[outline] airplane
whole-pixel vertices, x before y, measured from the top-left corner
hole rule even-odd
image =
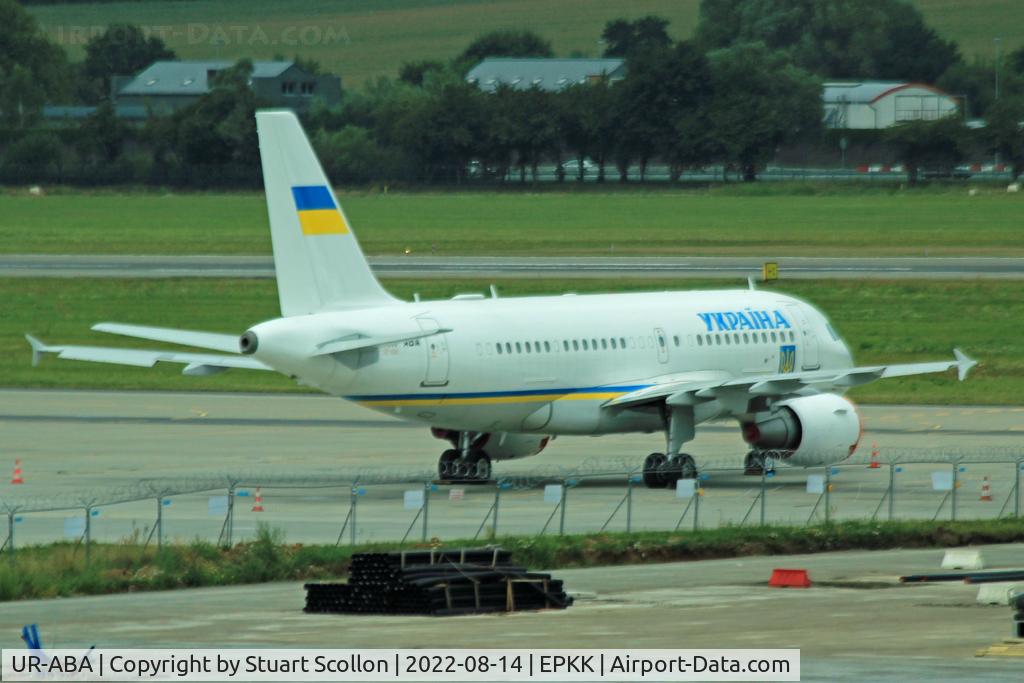
[[[448,443],[437,462],[440,481],[490,480],[493,462],[539,454],[554,436],[664,432],[665,450],[644,457],[641,478],[647,487],[675,487],[678,480],[697,477],[696,459],[682,450],[698,426],[711,420],[734,419],[750,449],[745,458],[746,473],[759,475],[767,465],[764,453],[774,453],[774,461],[801,467],[835,464],[854,454],[864,428],[857,408],[843,394],[850,388],[882,379],[957,369],[961,382],[976,362],[954,348],[954,360],[856,367],[849,349],[823,313],[805,301],[776,292],[748,289],[517,297],[462,295],[444,301],[401,301],[387,292],[373,275],[348,220],[296,116],[290,111],[260,110],[256,117],[281,316],[253,325],[240,336],[116,323],[97,323],[92,330],[204,349],[205,353],[46,344],[27,334],[35,365],[47,352],[68,359],[150,367],[159,362],[183,363],[185,375],[206,376],[232,369],[275,371],[320,390],[401,419],[421,423]]]

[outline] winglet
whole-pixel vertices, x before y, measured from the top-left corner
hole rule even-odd
[[[969,372],[978,362],[966,356],[959,348],[954,348],[953,352],[957,362],[958,380],[963,381],[967,376]]]
[[[25,337],[32,347],[32,366],[38,366],[42,354],[48,350],[47,347],[43,342],[29,334],[26,334]]]

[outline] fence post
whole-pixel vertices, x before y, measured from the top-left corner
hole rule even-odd
[[[163,500],[162,496],[158,496],[156,500],[157,506],[156,531],[158,552],[162,547],[162,514]]]
[[[9,531],[8,541],[9,549],[8,554],[8,558],[11,563],[14,563],[15,548],[14,525],[15,512],[12,511],[8,513],[8,533]]]
[[[626,532],[631,533],[632,522],[633,480],[631,473],[627,478],[627,489],[626,512]]]
[[[560,514],[559,535],[564,535],[566,511],[567,489],[567,480],[563,480],[561,489]]]
[[[92,509],[91,506],[85,508],[85,532],[84,536],[85,550],[85,557],[86,565],[90,564],[91,554],[90,546],[91,542],[91,515]]]
[[[766,508],[765,494],[766,488],[767,464],[767,458],[762,463],[762,468],[760,490],[760,526],[765,526]]]
[[[424,496],[422,510],[422,541],[426,542],[428,538],[428,525],[429,503],[431,488],[430,481],[424,484]]]
[[[352,485],[350,492],[350,527],[349,531],[350,541],[350,545],[354,546],[356,542],[356,527],[357,505],[359,492],[357,485]]]
[[[889,469],[889,485],[888,508],[888,518],[890,522],[894,520],[894,499],[895,487],[894,485],[895,481],[894,477],[895,471],[895,464],[890,462]]]
[[[501,485],[500,481],[496,482],[495,498],[493,508],[493,516],[492,529],[493,537],[497,539],[498,531],[498,519]]]
[[[1015,463],[1014,496],[1014,518],[1020,518],[1020,501],[1021,497],[1020,484],[1020,473],[1023,466],[1024,468],[1024,461],[1019,461]]]
[[[699,519],[699,514],[700,500],[703,495],[703,489],[696,485],[694,493],[694,508],[693,531],[698,531]]]
[[[825,503],[825,523],[826,525],[830,523],[830,517],[831,513],[830,508],[831,481],[832,465],[826,465],[824,501]]]
[[[959,463],[955,462],[953,465],[952,476],[951,507],[951,521],[956,521],[957,505],[957,491],[959,483],[958,479]]]
[[[229,548],[233,546],[233,525],[235,498],[235,491],[236,483],[230,481],[228,491],[228,502],[226,537],[226,543]]]

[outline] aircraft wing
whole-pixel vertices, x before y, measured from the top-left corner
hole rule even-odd
[[[604,407],[627,407],[664,400],[671,405],[691,405],[728,394],[734,397],[738,395],[761,396],[788,396],[806,388],[821,391],[849,388],[884,378],[943,372],[956,367],[959,381],[963,381],[977,362],[964,354],[958,349],[954,349],[954,359],[947,361],[858,367],[839,370],[818,370],[780,374],[752,375],[738,378],[701,379],[668,377],[660,381],[656,378],[652,385],[607,401]]]
[[[42,355],[46,353],[53,353],[64,359],[109,363],[145,367],[151,367],[158,362],[170,362],[184,364],[183,375],[211,375],[233,368],[259,370],[272,370],[254,358],[237,355],[223,355],[157,350],[123,349],[104,347],[61,345],[48,345],[30,335],[25,335],[33,350],[33,365],[37,365]]]
[[[239,337],[234,335],[144,326],[107,322],[95,324],[91,329],[96,331],[155,341],[166,342],[220,351],[235,354],[239,353]]]

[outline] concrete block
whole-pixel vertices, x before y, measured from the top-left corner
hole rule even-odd
[[[946,551],[941,564],[941,569],[964,570],[977,570],[984,569],[984,561],[980,550],[962,549],[952,549]]]
[[[979,583],[979,591],[977,597],[978,604],[999,605],[1008,605],[1010,596],[1020,592],[1024,591],[1024,584],[1008,582]]]

